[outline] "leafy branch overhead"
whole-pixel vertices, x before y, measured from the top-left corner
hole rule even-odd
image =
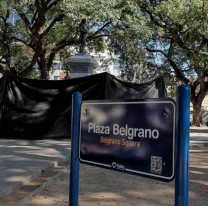
[[[122,17],[125,10],[130,8],[130,4],[122,4],[118,1],[104,0],[94,0],[90,1],[78,0],[73,1],[65,0],[30,0],[16,1],[5,1],[1,2],[2,7],[0,12],[4,18],[7,11],[15,10],[19,16],[19,20],[15,22],[15,25],[8,24],[9,26],[14,28],[14,31],[10,30],[9,35],[10,41],[6,42],[10,48],[14,41],[18,42],[23,48],[28,50],[27,54],[28,54],[30,62],[25,68],[20,71],[14,66],[13,67],[17,70],[16,74],[22,76],[27,76],[30,72],[34,70],[36,64],[39,66],[42,79],[49,79],[49,71],[51,70],[54,60],[61,51],[66,49],[66,47],[75,47],[79,44],[78,40],[79,36],[78,25],[82,18],[86,18],[91,31],[88,38],[90,45],[95,44],[96,47],[103,46],[103,37],[109,37],[113,35],[112,31],[116,22],[119,22]],[[11,64],[7,64],[10,72],[11,70]],[[2,30],[5,25],[2,24]]]
[[[205,78],[208,74],[207,60],[208,54],[207,50],[208,42],[208,29],[207,25],[208,17],[208,2],[200,0],[186,1],[188,0],[181,0],[171,1],[168,0],[164,1],[157,1],[157,3],[154,1],[146,2],[148,1],[141,1],[139,5],[144,16],[148,17],[145,22],[145,25],[150,29],[151,33],[148,40],[144,45],[147,51],[159,55],[161,59],[167,61],[178,79],[183,83],[188,84],[191,88],[191,100],[194,110],[193,114],[194,118],[193,124],[198,126],[202,121],[200,114],[202,102],[208,90],[208,84]],[[200,92],[196,94],[196,82],[198,82],[200,86]],[[189,77],[193,76],[197,81]]]
[[[198,126],[202,123],[201,110],[201,104],[208,90],[208,83],[206,79],[208,75],[208,51],[208,2],[201,0],[173,0],[157,0],[159,1],[151,0],[137,0],[133,1],[130,1],[136,3],[136,7],[139,11],[131,13],[132,21],[127,20],[126,25],[124,20],[120,23],[118,23],[117,28],[123,28],[123,30],[113,31],[116,34],[112,40],[112,44],[116,53],[119,57],[121,72],[122,77],[130,81],[135,81],[135,76],[139,83],[140,82],[145,81],[147,74],[149,78],[161,75],[167,78],[168,85],[172,84],[171,79],[177,78],[178,83],[188,84],[191,88],[191,101],[193,105],[193,124]],[[198,87],[200,87],[200,92],[196,92]]]
[[[201,104],[208,90],[208,83],[205,78],[208,74],[208,5],[208,1],[200,0],[107,0],[24,0],[4,0],[0,2],[0,72],[3,74],[9,73],[21,76],[28,76],[33,71],[35,71],[35,65],[38,65],[41,79],[49,79],[49,72],[52,68],[54,60],[58,58],[66,58],[70,56],[75,48],[79,45],[79,33],[78,26],[82,18],[86,18],[89,27],[88,42],[88,47],[95,47],[97,51],[101,51],[107,47],[119,57],[119,61],[122,72],[121,76],[131,81],[138,82],[146,81],[150,78],[160,75],[167,77],[167,79],[177,79],[181,83],[188,84],[191,88],[191,100],[194,110],[194,125],[200,125],[202,122],[201,115]],[[9,14],[14,11],[17,12],[18,19],[13,25],[9,21]],[[197,87],[200,87],[200,92],[196,92]],[[174,81],[167,80],[166,82],[173,83]]]

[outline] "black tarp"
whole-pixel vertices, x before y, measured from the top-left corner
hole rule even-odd
[[[162,77],[145,83],[139,84],[132,83],[120,80],[114,76],[106,73],[99,74],[75,79],[52,81],[29,79],[16,76],[8,75],[5,76],[0,79],[0,116],[1,120],[0,129],[0,138],[15,138],[32,139],[55,138],[61,138],[70,137],[71,129],[71,111],[72,93],[78,91],[83,94],[82,95],[83,100],[121,99],[161,98],[166,97],[166,91],[163,79]]]

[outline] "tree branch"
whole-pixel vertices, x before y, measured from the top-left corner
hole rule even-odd
[[[30,64],[25,70],[20,73],[21,76],[26,77],[31,71],[35,69],[35,65],[38,59],[39,54],[38,50],[37,50],[33,57],[33,58]]]
[[[156,49],[150,49],[147,47],[146,46],[146,50],[150,52],[157,52],[161,53],[167,58],[168,58],[168,54],[162,50]]]
[[[162,35],[156,34],[152,34],[152,35],[155,39],[156,40],[160,39],[159,38],[166,39],[172,40],[171,39],[173,38]],[[158,38],[156,37],[160,37]]]
[[[174,46],[175,43],[173,39],[171,39],[170,45],[168,53],[168,56],[171,57],[172,55],[172,53]]]
[[[25,15],[24,13],[18,12],[18,14],[23,20],[25,24],[26,28],[27,31],[30,36],[32,37],[31,27],[30,23],[28,19]],[[18,11],[17,8],[16,10]]]
[[[5,64],[6,66],[6,62],[0,60],[0,61],[1,64]],[[3,58],[2,57],[2,59],[3,59]]]
[[[175,41],[179,46],[181,48],[186,50],[187,52],[187,57],[190,58],[192,54],[191,51],[191,49],[190,49],[185,46],[185,42],[183,42],[181,38],[177,32],[175,31],[171,31],[172,36],[174,37]],[[194,53],[198,53],[199,52],[193,51]]]
[[[23,20],[24,21],[27,33],[30,35],[33,45],[34,45],[38,46],[36,45],[37,43],[37,37],[33,34],[32,29],[34,29],[34,25],[35,26],[34,24],[32,28],[31,25],[28,19],[25,15],[25,14],[20,12],[16,9],[18,13],[18,14]],[[36,21],[35,24],[37,23]]]
[[[61,14],[61,15],[53,20],[53,21],[45,31],[43,34],[43,36],[47,35],[52,28],[56,23],[57,22],[61,21],[63,19],[64,15]]]
[[[205,82],[205,86],[207,92],[208,89],[208,82]]]
[[[4,32],[2,28],[0,28],[0,32],[3,36],[5,32]]]
[[[41,7],[39,3],[39,0],[35,0],[35,4],[38,10],[41,10]]]
[[[33,25],[34,22],[37,14],[38,12],[37,10],[33,16],[33,20],[32,18],[31,24]]]
[[[53,61],[55,57],[56,52],[53,50],[52,50],[51,54],[50,54],[47,66],[47,68],[51,69],[50,68],[52,67],[53,63]]]
[[[156,25],[162,28],[167,28],[167,26],[165,25],[160,24],[155,18],[149,10],[149,9],[144,7],[140,7],[141,11],[146,12],[148,14],[149,14],[150,17],[152,22]]]
[[[4,22],[5,24],[6,22],[6,20],[1,14],[0,17]]]
[[[203,35],[203,39],[201,43],[199,48],[202,49],[207,43],[208,45],[208,39],[204,36]]]
[[[112,23],[112,21],[111,21],[107,22],[107,23],[103,25],[104,26],[99,29],[92,35],[88,37],[89,39],[93,37],[106,27],[108,25]]]
[[[191,70],[191,68],[187,69],[180,70],[183,72],[187,72]]]
[[[187,78],[182,75],[179,68],[178,67],[172,59],[171,56],[170,56],[165,52],[162,50],[157,50],[159,49],[154,50],[147,48],[146,49],[147,51],[152,52],[158,52],[163,54],[167,59],[171,66],[174,70],[176,74],[177,78],[183,82],[188,85],[190,82]]]
[[[104,34],[102,35],[95,36],[91,38],[86,38],[89,40],[96,39],[102,37],[106,37],[104,36],[108,37],[106,36],[113,36],[111,35]]]
[[[62,1],[64,0],[57,0],[52,3],[48,6],[48,5],[51,1],[52,0],[47,0],[45,4],[47,6],[45,11],[47,12],[49,10],[55,5]]]
[[[75,44],[75,40],[74,42],[73,40],[69,41],[64,40],[55,46],[57,47],[53,50],[56,52],[60,50],[60,49],[64,49],[65,46],[74,45]]]
[[[24,40],[14,37],[11,37],[10,40],[15,40],[24,44],[29,47],[31,47],[31,45],[26,43]]]
[[[7,8],[6,18],[5,19],[5,23],[8,23],[9,21],[10,10]]]
[[[35,5],[28,3],[27,2],[27,7],[31,10],[33,14],[35,13],[34,10],[33,6]]]
[[[4,69],[2,65],[0,63],[0,73],[2,73],[4,75],[7,73]]]

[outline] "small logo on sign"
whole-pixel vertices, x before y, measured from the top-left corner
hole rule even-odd
[[[112,162],[112,167],[117,169],[124,170],[125,170],[125,166],[115,163],[117,162]]]
[[[113,169],[114,168],[116,168],[116,163],[114,161],[112,164]]]

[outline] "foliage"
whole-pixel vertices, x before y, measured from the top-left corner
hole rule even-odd
[[[200,0],[94,0],[87,1],[83,0],[8,0],[0,2],[0,15],[1,21],[0,30],[0,50],[2,55],[6,54],[2,62],[7,65],[3,70],[0,65],[0,72],[5,73],[7,69],[21,76],[27,76],[35,69],[35,65],[38,64],[40,71],[40,78],[45,79],[49,79],[49,71],[52,69],[54,60],[59,59],[63,60],[73,54],[79,46],[79,30],[78,26],[82,18],[86,18],[90,33],[89,31],[87,38],[89,47],[94,47],[98,51],[103,51],[106,47],[120,57],[120,63],[122,70],[122,76],[130,81],[141,82],[147,79],[163,75],[170,86],[175,86],[175,78],[191,87],[191,101],[193,104],[195,113],[194,120],[194,125],[199,125],[200,121],[199,115],[202,101],[208,90],[208,83],[204,82],[205,77],[208,72],[207,54],[208,38],[208,1]],[[20,18],[15,25],[7,24],[5,20],[11,8],[17,11]],[[193,81],[186,77],[198,77],[197,81]],[[196,94],[196,88],[200,83],[200,92]],[[110,59],[103,63],[106,65],[111,61]],[[21,42],[21,44],[13,43],[15,41]],[[3,39],[6,40],[4,44],[1,43]],[[17,69],[16,64],[20,65]]]
[[[151,35],[149,35],[148,40],[144,41],[144,46],[148,52],[158,54],[159,56],[159,65],[168,64],[164,71],[174,72],[177,79],[181,82],[190,86],[191,88],[191,100],[194,109],[193,114],[193,125],[198,126],[203,122],[200,116],[201,112],[201,104],[208,90],[208,84],[205,80],[205,78],[208,74],[207,60],[208,54],[207,50],[208,42],[208,29],[207,25],[208,17],[208,2],[203,0],[194,0],[190,1],[186,0],[176,0],[172,1],[168,0],[158,1],[146,1],[142,0],[137,2],[141,10],[142,15],[146,17],[145,22],[146,27],[151,31]],[[200,83],[200,92],[196,94],[196,88]],[[192,81],[189,77],[197,77],[197,81]]]
[[[14,30],[9,32],[7,46],[8,48],[12,46],[12,39],[23,44],[22,48],[27,49],[26,55],[29,55],[30,65],[25,64],[23,71],[19,70],[14,66],[15,62],[11,61],[12,57],[9,51],[6,59],[9,60],[8,67],[14,67],[18,75],[27,76],[31,71],[35,69],[35,64],[38,64],[41,74],[41,79],[48,79],[51,68],[52,70],[53,60],[55,60],[58,53],[63,53],[70,50],[70,48],[77,48],[79,41],[79,33],[78,26],[82,18],[86,18],[89,26],[88,43],[89,46],[94,46],[97,51],[102,51],[105,49],[105,45],[103,37],[109,36],[109,30],[121,17],[123,11],[132,7],[131,3],[125,3],[121,7],[120,1],[104,0],[93,0],[89,1],[81,0],[36,0],[12,0],[0,2],[2,6],[0,13],[1,18],[4,19],[10,9],[15,9],[18,13],[20,20],[15,23]],[[70,56],[71,52],[67,55]]]
[[[201,104],[208,90],[208,84],[205,80],[205,78],[208,74],[208,67],[207,63],[208,53],[208,1],[200,0],[141,0],[130,1],[136,3],[137,13],[131,9],[126,11],[130,13],[133,11],[130,18],[125,22],[125,20],[117,24],[117,28],[123,28],[116,31],[114,26],[113,32],[115,32],[113,43],[115,53],[120,56],[120,63],[122,70],[122,77],[130,81],[142,82],[141,74],[146,70],[149,78],[152,78],[161,75],[165,78],[167,86],[174,88],[178,84],[175,83],[176,77],[178,82],[186,84],[191,87],[191,101],[193,105],[194,111],[193,125],[199,126],[202,123],[200,115],[201,108]],[[198,94],[195,92],[198,85],[200,85],[200,91]],[[195,76],[197,80],[192,80]],[[129,1],[122,1],[126,3]]]

